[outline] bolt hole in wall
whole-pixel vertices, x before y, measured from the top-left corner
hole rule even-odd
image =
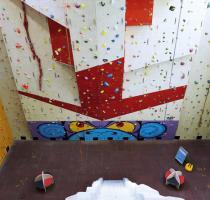
[[[149,0],[106,1],[106,4],[94,0],[79,4],[71,3],[67,6],[60,6],[61,1],[30,1],[11,0],[1,2],[1,11],[2,31],[13,74],[20,97],[26,119],[30,128],[34,140],[69,140],[73,141],[120,140],[138,141],[152,139],[173,139],[194,138],[200,139],[208,137],[209,126],[204,126],[208,120],[209,115],[205,114],[209,106],[203,106],[206,94],[207,83],[209,79],[206,75],[209,69],[207,60],[209,47],[208,37],[209,27],[205,21],[207,9],[207,1],[169,0],[165,1]],[[206,131],[195,131],[198,125]],[[28,138],[23,134],[19,139],[24,140]],[[193,113],[198,113],[196,117],[190,117]],[[197,112],[202,109],[204,114]],[[186,88],[189,92],[185,96]],[[193,91],[198,91],[195,96]],[[38,38],[36,32],[40,33]],[[203,48],[207,52],[202,52]]]

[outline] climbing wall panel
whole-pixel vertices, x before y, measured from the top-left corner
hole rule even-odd
[[[192,54],[194,54],[200,40],[200,31],[202,26],[202,22],[206,11],[206,0],[198,1],[185,1],[175,0],[161,1],[155,0],[154,2],[153,21],[151,26],[126,26],[125,50],[125,72],[129,71],[159,63],[168,61],[174,58],[178,58]]]
[[[125,47],[125,70],[126,72],[159,63],[168,61],[173,58],[174,49],[175,49],[176,38],[176,34],[178,26],[178,22],[180,11],[181,5],[181,1],[177,0],[170,0],[164,1],[154,0],[153,21],[151,26],[126,26]],[[170,6],[174,6],[175,4],[177,8],[172,11],[170,10]]]
[[[65,0],[45,0],[44,2],[41,0],[20,0],[22,1],[42,14],[63,25],[64,26],[66,26],[65,13],[66,13],[65,10],[69,7]]]
[[[203,25],[203,20],[207,12],[207,2],[209,1],[204,0],[202,0],[198,1],[194,0],[192,1],[183,1],[181,10],[180,15],[178,33],[177,31],[178,38],[175,51],[175,58],[183,57],[187,55],[194,55],[199,45],[201,37],[201,33]]]
[[[9,55],[13,73],[16,79],[17,90],[29,93],[36,94],[40,96],[48,97],[50,102],[51,99],[57,99],[62,101],[66,100],[67,102],[72,103],[76,105],[80,104],[78,96],[78,92],[77,88],[75,75],[74,70],[69,68],[65,65],[55,62],[52,58],[52,53],[50,43],[50,37],[48,28],[48,24],[45,17],[29,7],[26,8],[26,13],[28,10],[28,18],[29,30],[32,41],[42,64],[43,75],[42,79],[43,83],[42,91],[39,90],[39,73],[37,61],[33,59],[31,51],[26,34],[25,28],[23,24],[23,11],[21,2],[18,0],[16,1],[9,1],[4,5],[1,4],[2,8],[4,11],[4,16],[9,16],[12,21],[13,19],[13,26],[6,26],[2,29],[3,35],[4,33],[7,48],[11,53]],[[25,111],[31,114],[37,110],[35,108],[32,103],[30,111],[25,109]],[[3,18],[3,24],[6,23],[8,19],[4,21],[7,18]],[[9,40],[10,37],[14,37],[14,40]],[[22,102],[24,108],[25,106],[24,99]],[[16,47],[16,44],[21,44],[21,48],[20,46]],[[37,32],[41,33],[37,38]],[[14,15],[10,15],[10,11]],[[10,9],[3,9],[8,7]],[[17,33],[17,27],[19,31]],[[61,90],[57,88],[62,88]],[[21,64],[24,63],[24,66]]]
[[[20,98],[17,91],[13,74],[12,73],[11,67],[4,43],[3,38],[1,31],[0,32],[0,84],[0,95],[5,112],[6,113],[9,124],[14,136],[14,139],[18,139],[23,138],[30,139],[31,135],[27,125],[24,113],[22,107],[21,103]]]
[[[209,122],[210,118],[209,107],[209,91],[210,86],[209,82],[210,78],[210,61],[209,57],[210,47],[210,25],[209,21],[210,13],[209,7],[208,10],[207,15],[203,23],[203,27],[201,35],[201,40],[196,54],[194,58],[193,57],[192,69],[190,72],[189,86],[188,87],[183,105],[181,112],[180,122],[177,134],[180,138],[185,139],[194,138],[202,139],[200,138],[209,139],[210,137],[210,129]]]

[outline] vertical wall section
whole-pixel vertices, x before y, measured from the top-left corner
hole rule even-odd
[[[28,128],[27,124],[23,110],[20,99],[20,97],[18,94],[15,82],[15,78],[14,78],[8,56],[3,39],[3,35],[0,31],[0,97],[2,101],[3,107],[4,105],[4,110],[14,137],[14,139],[29,139],[31,138],[31,134]]]
[[[40,139],[99,140],[119,140],[123,139],[138,140],[153,138],[174,138],[178,124],[191,69],[195,62],[202,30],[207,6],[206,0],[197,1],[179,0],[142,0],[136,7],[137,0],[123,0],[115,1],[105,0],[101,1],[93,0],[60,0],[32,1],[9,0],[0,2],[2,31],[8,55],[26,119],[30,126],[34,139]],[[205,122],[206,111],[200,121]],[[207,99],[203,109],[209,104]],[[181,133],[184,139],[185,132]],[[199,102],[204,105],[204,100]],[[190,137],[195,138],[191,133]],[[142,8],[142,12],[137,11]]]
[[[0,101],[0,165],[1,165],[6,155],[9,150],[9,149],[13,142],[13,138],[11,130],[7,119],[6,116],[1,100]]]

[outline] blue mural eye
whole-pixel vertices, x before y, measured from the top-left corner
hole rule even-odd
[[[166,132],[166,128],[163,124],[157,123],[146,123],[144,124],[143,124],[141,129],[140,132],[140,137],[146,138],[150,139],[148,138],[155,138],[159,136],[160,136]]]
[[[41,124],[38,128],[38,130],[40,134],[41,135],[46,138],[61,138],[65,136],[65,131],[64,127],[60,124],[52,123],[47,123],[45,124]]]

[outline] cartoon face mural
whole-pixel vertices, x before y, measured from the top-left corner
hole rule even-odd
[[[89,123],[85,122],[72,122],[68,125],[70,125],[69,129],[75,133],[68,138],[71,140],[84,140],[88,141],[97,140],[136,140],[138,136],[138,135],[131,134],[134,133],[136,129],[139,129],[139,125],[138,123],[126,122],[114,122],[110,123],[103,127],[103,126],[97,128],[94,124]]]
[[[175,134],[178,122],[175,123],[174,121],[170,123],[168,122],[141,122],[135,121],[131,122],[126,121],[120,122],[96,122],[98,121],[86,122],[73,121],[71,122],[30,122],[29,125],[33,134],[34,138],[45,139],[50,139],[52,140],[59,139],[75,141],[84,140],[84,141],[105,140],[118,140],[116,141],[125,140],[131,140],[129,141],[148,139],[173,139]]]

